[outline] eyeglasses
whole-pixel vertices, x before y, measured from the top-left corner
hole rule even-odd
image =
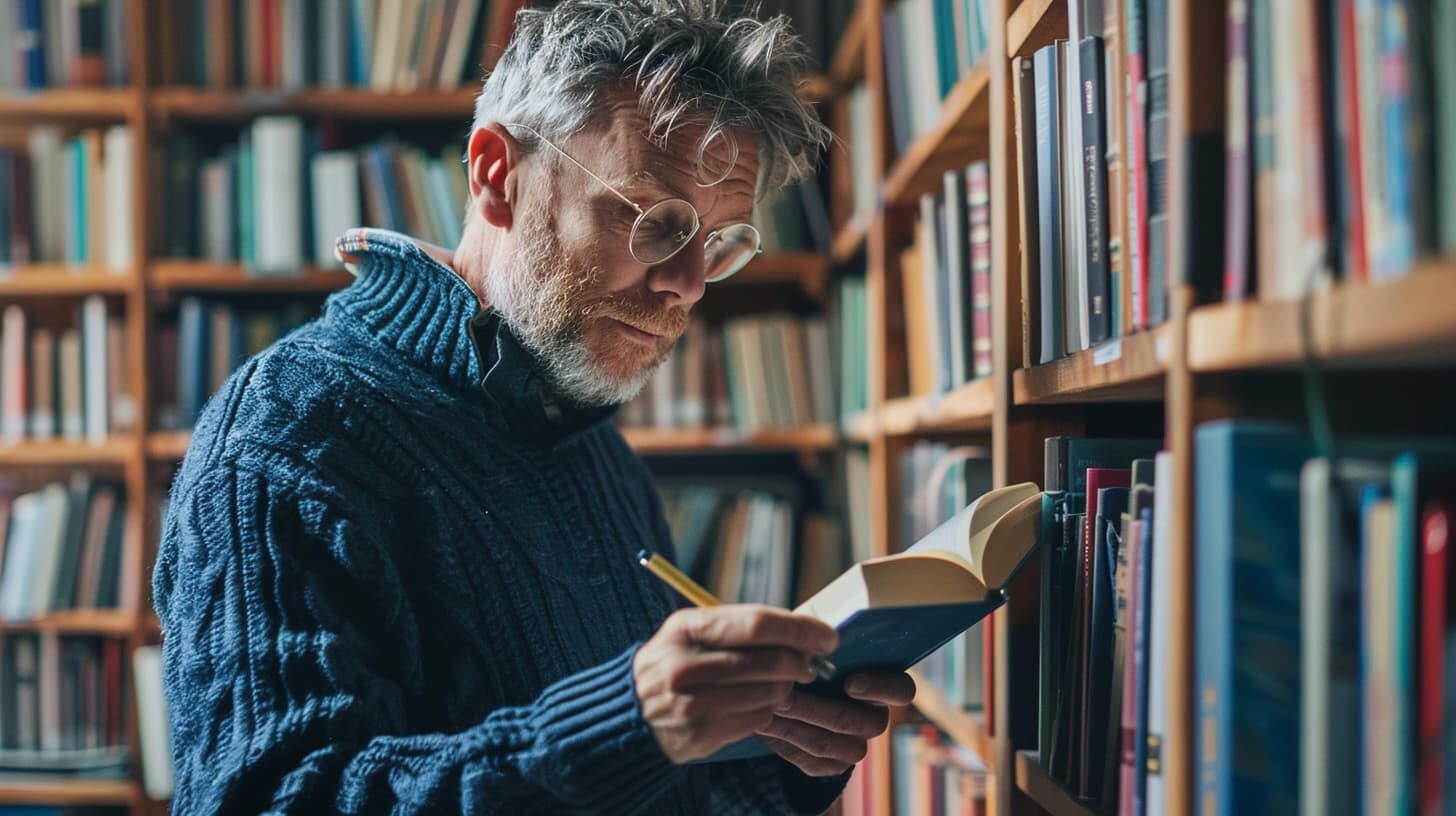
[[[629,236],[629,250],[633,258],[642,264],[653,265],[666,262],[688,245],[697,234],[701,225],[698,212],[692,204],[681,198],[667,198],[644,209],[531,127],[520,123],[501,123],[507,127],[518,127],[527,131],[594,179],[638,213]],[[739,271],[761,251],[761,237],[757,229],[749,223],[738,223],[712,231],[704,239],[705,280],[710,283],[724,280]],[[699,182],[699,186],[712,186],[725,179],[733,164],[731,160],[718,178],[708,183]],[[736,144],[731,157],[736,161]],[[699,167],[703,165],[703,156],[699,156]]]

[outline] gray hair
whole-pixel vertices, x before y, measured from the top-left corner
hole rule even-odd
[[[688,121],[706,125],[704,144],[726,131],[741,130],[753,135],[760,153],[760,184],[770,191],[806,176],[832,135],[796,88],[810,62],[807,52],[783,15],[764,21],[729,13],[718,0],[563,0],[550,8],[521,10],[516,16],[515,33],[476,101],[474,129],[491,120],[527,124],[552,141],[577,133],[622,92],[635,92],[640,112],[649,123],[648,136],[661,147],[675,127]],[[523,142],[524,151],[536,147]]]

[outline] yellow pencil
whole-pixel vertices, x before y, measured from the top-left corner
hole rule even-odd
[[[712,607],[722,604],[715,596],[678,569],[659,554],[649,552],[644,549],[639,551],[637,558],[639,563],[671,588],[698,607]],[[818,656],[810,656],[810,663],[816,674],[822,680],[828,680],[835,674],[835,667],[828,660]]]

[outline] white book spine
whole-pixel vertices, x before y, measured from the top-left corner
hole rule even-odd
[[[137,726],[140,745],[143,782],[148,798],[165,801],[171,798],[173,791],[172,751],[167,706],[163,693],[161,648],[156,646],[139,647],[133,654],[133,676],[137,699],[138,722]]]
[[[443,56],[439,87],[448,90],[457,88],[465,71],[468,58],[467,50],[470,42],[470,35],[475,29],[481,0],[458,0],[455,10],[454,24],[450,28],[450,36]]]
[[[61,375],[58,389],[61,399],[61,435],[67,441],[81,441],[85,434],[85,419],[82,394],[84,385],[82,340],[78,331],[72,328],[63,333],[59,345],[60,368]]]
[[[34,526],[38,500],[38,494],[24,494],[15,498],[10,506],[11,522],[0,583],[0,620],[17,620],[25,617],[27,580],[31,570],[31,562],[34,557]]]
[[[64,519],[67,513],[67,493],[65,487],[59,483],[51,483],[41,490],[35,523],[34,551],[28,578],[29,592],[23,615],[27,620],[42,615],[51,610]]]
[[[33,248],[33,257],[39,261],[61,261],[65,256],[65,195],[60,185],[38,182],[48,179],[60,179],[64,175],[63,144],[59,130],[52,127],[38,127],[31,130],[28,145],[31,167],[34,225],[36,244]]]
[[[7,444],[17,444],[24,438],[27,410],[26,401],[26,315],[19,305],[11,304],[5,308],[0,329],[0,371],[3,372],[3,410],[0,414],[0,434]]]
[[[1146,816],[1160,816],[1168,811],[1165,777],[1161,771],[1165,760],[1164,739],[1167,733],[1168,673],[1161,668],[1167,666],[1171,632],[1170,624],[1171,540],[1173,527],[1170,504],[1174,474],[1172,452],[1156,453],[1154,471],[1155,488],[1153,517],[1151,598],[1150,641],[1148,653],[1148,724],[1147,731],[1148,769],[1146,774],[1145,809]]]
[[[255,181],[256,267],[262,273],[294,273],[302,264],[302,216],[300,202],[302,190],[301,167],[303,144],[303,125],[296,117],[270,116],[255,120],[252,131]]]
[[[106,252],[107,265],[114,270],[130,269],[134,265],[135,257],[134,253],[133,156],[131,132],[129,126],[119,125],[106,130],[104,145],[105,202]]]
[[[82,322],[85,384],[84,393],[85,426],[88,442],[99,445],[106,441],[109,431],[109,396],[106,341],[108,316],[104,299],[99,295],[91,295],[84,301]]]
[[[321,267],[342,268],[334,253],[335,241],[342,233],[362,223],[360,208],[359,167],[357,154],[351,151],[319,153],[314,157],[311,167],[311,177],[313,190],[314,262]]]

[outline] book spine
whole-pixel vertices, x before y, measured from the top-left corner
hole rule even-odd
[[[1168,0],[1147,0],[1147,83],[1148,117],[1147,148],[1148,154],[1147,207],[1148,256],[1147,283],[1148,322],[1150,326],[1160,325],[1167,320],[1167,289],[1169,270],[1168,191],[1169,91],[1168,59],[1169,27]]]
[[[1410,103],[1410,81],[1407,21],[1410,11],[1405,0],[1379,0],[1380,32],[1380,96],[1382,131],[1382,159],[1387,217],[1385,240],[1371,270],[1373,279],[1384,280],[1403,276],[1416,256],[1412,222],[1411,181],[1410,177],[1411,155],[1408,127],[1412,114]]]
[[[989,167],[984,161],[971,166],[966,172],[970,244],[970,259],[972,322],[972,375],[976,377],[991,376],[993,366],[991,279],[991,255],[989,181]]]
[[[101,0],[78,0],[75,9],[78,39],[71,69],[78,85],[101,86],[106,81],[106,66],[104,12]]]
[[[1226,142],[1227,146],[1224,296],[1225,300],[1240,300],[1249,292],[1250,232],[1252,226],[1251,195],[1251,146],[1248,44],[1249,20],[1249,0],[1230,0],[1227,13],[1227,103]]]
[[[1048,363],[1063,355],[1062,324],[1062,246],[1060,172],[1060,149],[1059,56],[1056,45],[1039,49],[1034,56],[1036,146],[1037,164],[1037,207],[1040,223],[1039,235],[1040,279],[1040,363]]]
[[[1443,502],[1432,502],[1424,508],[1422,528],[1423,552],[1421,569],[1422,591],[1421,641],[1420,730],[1420,813],[1430,815],[1442,813],[1444,790],[1443,772],[1447,747],[1443,741],[1445,718],[1447,618],[1448,595],[1453,563],[1448,546],[1453,510]]]
[[[1126,80],[1125,93],[1128,154],[1127,217],[1127,267],[1130,280],[1132,327],[1139,330],[1148,328],[1147,281],[1148,277],[1147,180],[1148,172],[1147,149],[1147,127],[1144,8],[1145,0],[1125,0]]]
[[[1117,338],[1128,334],[1130,290],[1124,256],[1126,207],[1125,116],[1125,64],[1123,34],[1124,5],[1116,0],[1104,4],[1103,33],[1104,48],[1102,96],[1106,139],[1106,163],[1107,195],[1105,199],[1108,225],[1107,251],[1109,275],[1110,335]]]
[[[44,88],[48,84],[46,55],[42,17],[42,0],[20,0],[19,25],[16,45],[24,64],[25,85],[32,89]]]
[[[1361,131],[1359,65],[1356,41],[1355,0],[1341,0],[1335,9],[1337,36],[1336,45],[1339,76],[1337,87],[1341,149],[1340,154],[1343,158],[1342,178],[1343,231],[1346,243],[1344,251],[1344,274],[1347,280],[1364,281],[1369,279],[1369,261],[1367,251],[1362,172],[1363,136]]]
[[[1019,56],[1012,60],[1014,125],[1017,150],[1017,172],[1018,226],[1020,238],[1021,323],[1022,327],[1022,365],[1027,368],[1041,362],[1040,277],[1040,213],[1037,206],[1038,187],[1035,71],[1032,59]]]
[[[1085,219],[1084,224],[1085,281],[1083,287],[1085,292],[1089,342],[1095,344],[1111,337],[1111,285],[1107,248],[1109,232],[1107,205],[1106,123],[1103,94],[1105,83],[1104,69],[1105,65],[1104,47],[1100,37],[1086,37],[1079,44],[1081,86],[1078,90],[1078,102],[1081,113],[1081,146],[1082,160],[1079,164],[1084,180]]]

